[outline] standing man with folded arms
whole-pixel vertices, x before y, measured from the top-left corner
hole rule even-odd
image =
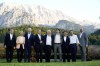
[[[70,31],[70,37],[69,35],[70,41],[70,49],[69,49],[71,54],[72,62],[76,62],[76,58],[77,50],[77,46],[79,43],[79,41],[77,35],[76,36],[73,32],[73,30]]]
[[[14,33],[14,29],[11,28],[9,31],[9,33],[7,33],[4,40],[4,44],[6,51],[6,58],[7,62],[12,62],[13,54],[13,50],[15,49],[16,43],[16,37]]]
[[[51,52],[52,45],[54,42],[53,36],[51,34],[51,30],[47,30],[47,33],[44,37],[44,41],[45,47],[44,52],[45,50],[45,56],[46,62],[50,62]]]
[[[54,59],[55,63],[57,60],[57,49],[59,53],[59,61],[62,61],[62,52],[61,47],[62,37],[59,31],[60,30],[57,30],[55,35],[54,36]]]
[[[86,33],[84,32],[82,28],[81,27],[80,32],[78,35],[79,40],[80,44],[80,48],[81,52],[82,61],[86,61],[86,49],[88,46],[88,37]]]
[[[32,34],[32,27],[31,29],[29,26],[28,31],[25,35],[25,47],[24,51],[25,49],[24,56],[25,54],[24,62],[30,62],[31,60],[30,61],[31,56],[31,52],[34,45],[34,34]]]
[[[43,48],[43,35],[41,34],[41,30],[38,30],[38,34],[36,34],[34,39],[35,43],[35,47],[36,57],[36,61],[38,62],[42,62],[42,58]]]

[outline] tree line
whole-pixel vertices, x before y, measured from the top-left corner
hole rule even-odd
[[[89,34],[89,44],[92,45],[100,45],[100,29],[91,34]],[[42,27],[31,26],[32,30],[33,33],[36,34],[38,29],[41,29],[42,30],[42,34],[45,35],[46,34],[46,30],[48,30],[48,29],[52,30],[52,32],[56,30],[56,28],[52,28]],[[16,37],[17,36],[18,36],[20,30],[24,30],[22,31],[27,32],[27,28],[30,26],[27,25],[23,25],[25,26],[14,27]],[[2,28],[4,29],[0,29],[0,43],[3,43],[5,34],[8,32],[8,28]],[[63,31],[67,31],[70,32],[68,30],[60,29],[59,29],[62,34]],[[76,34],[79,32],[75,31]]]

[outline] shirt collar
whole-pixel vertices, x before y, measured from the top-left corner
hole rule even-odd
[[[32,34],[30,33],[28,32],[28,34]]]
[[[12,34],[10,33],[10,35],[14,35]]]
[[[80,34],[83,34],[83,32],[80,32]]]

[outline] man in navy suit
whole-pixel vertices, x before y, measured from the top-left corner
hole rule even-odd
[[[6,58],[7,62],[12,62],[13,53],[13,49],[15,49],[16,41],[16,36],[14,34],[14,29],[11,29],[9,30],[10,32],[6,34],[4,41],[4,45],[6,49]]]
[[[44,52],[45,50],[45,56],[46,62],[50,62],[51,50],[54,42],[54,38],[51,34],[51,30],[47,30],[47,35],[44,36],[44,41],[45,47]]]
[[[26,62],[30,62],[31,54],[32,48],[34,45],[34,35],[32,33],[32,29],[30,28],[28,28],[28,31],[25,35],[25,54],[24,52],[25,57],[24,61]]]
[[[66,52],[67,54],[67,62],[70,62],[69,57],[69,51],[70,53],[69,48],[69,42],[70,42],[68,34],[65,30],[64,32],[64,36],[62,38],[62,52],[63,62],[66,62]]]
[[[43,46],[43,37],[41,33],[41,30],[38,30],[38,34],[36,34],[34,39],[35,43],[35,47],[36,57],[36,61],[39,62],[39,61],[42,62],[42,58]]]

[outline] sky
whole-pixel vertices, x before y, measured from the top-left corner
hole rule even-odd
[[[76,19],[80,21],[86,20],[95,22],[99,22],[100,24],[100,0],[0,0],[0,3],[4,2],[8,2],[9,4],[9,2],[23,4],[31,4],[40,5],[46,7],[46,8],[56,10],[54,9],[59,10],[60,10],[67,15]]]

